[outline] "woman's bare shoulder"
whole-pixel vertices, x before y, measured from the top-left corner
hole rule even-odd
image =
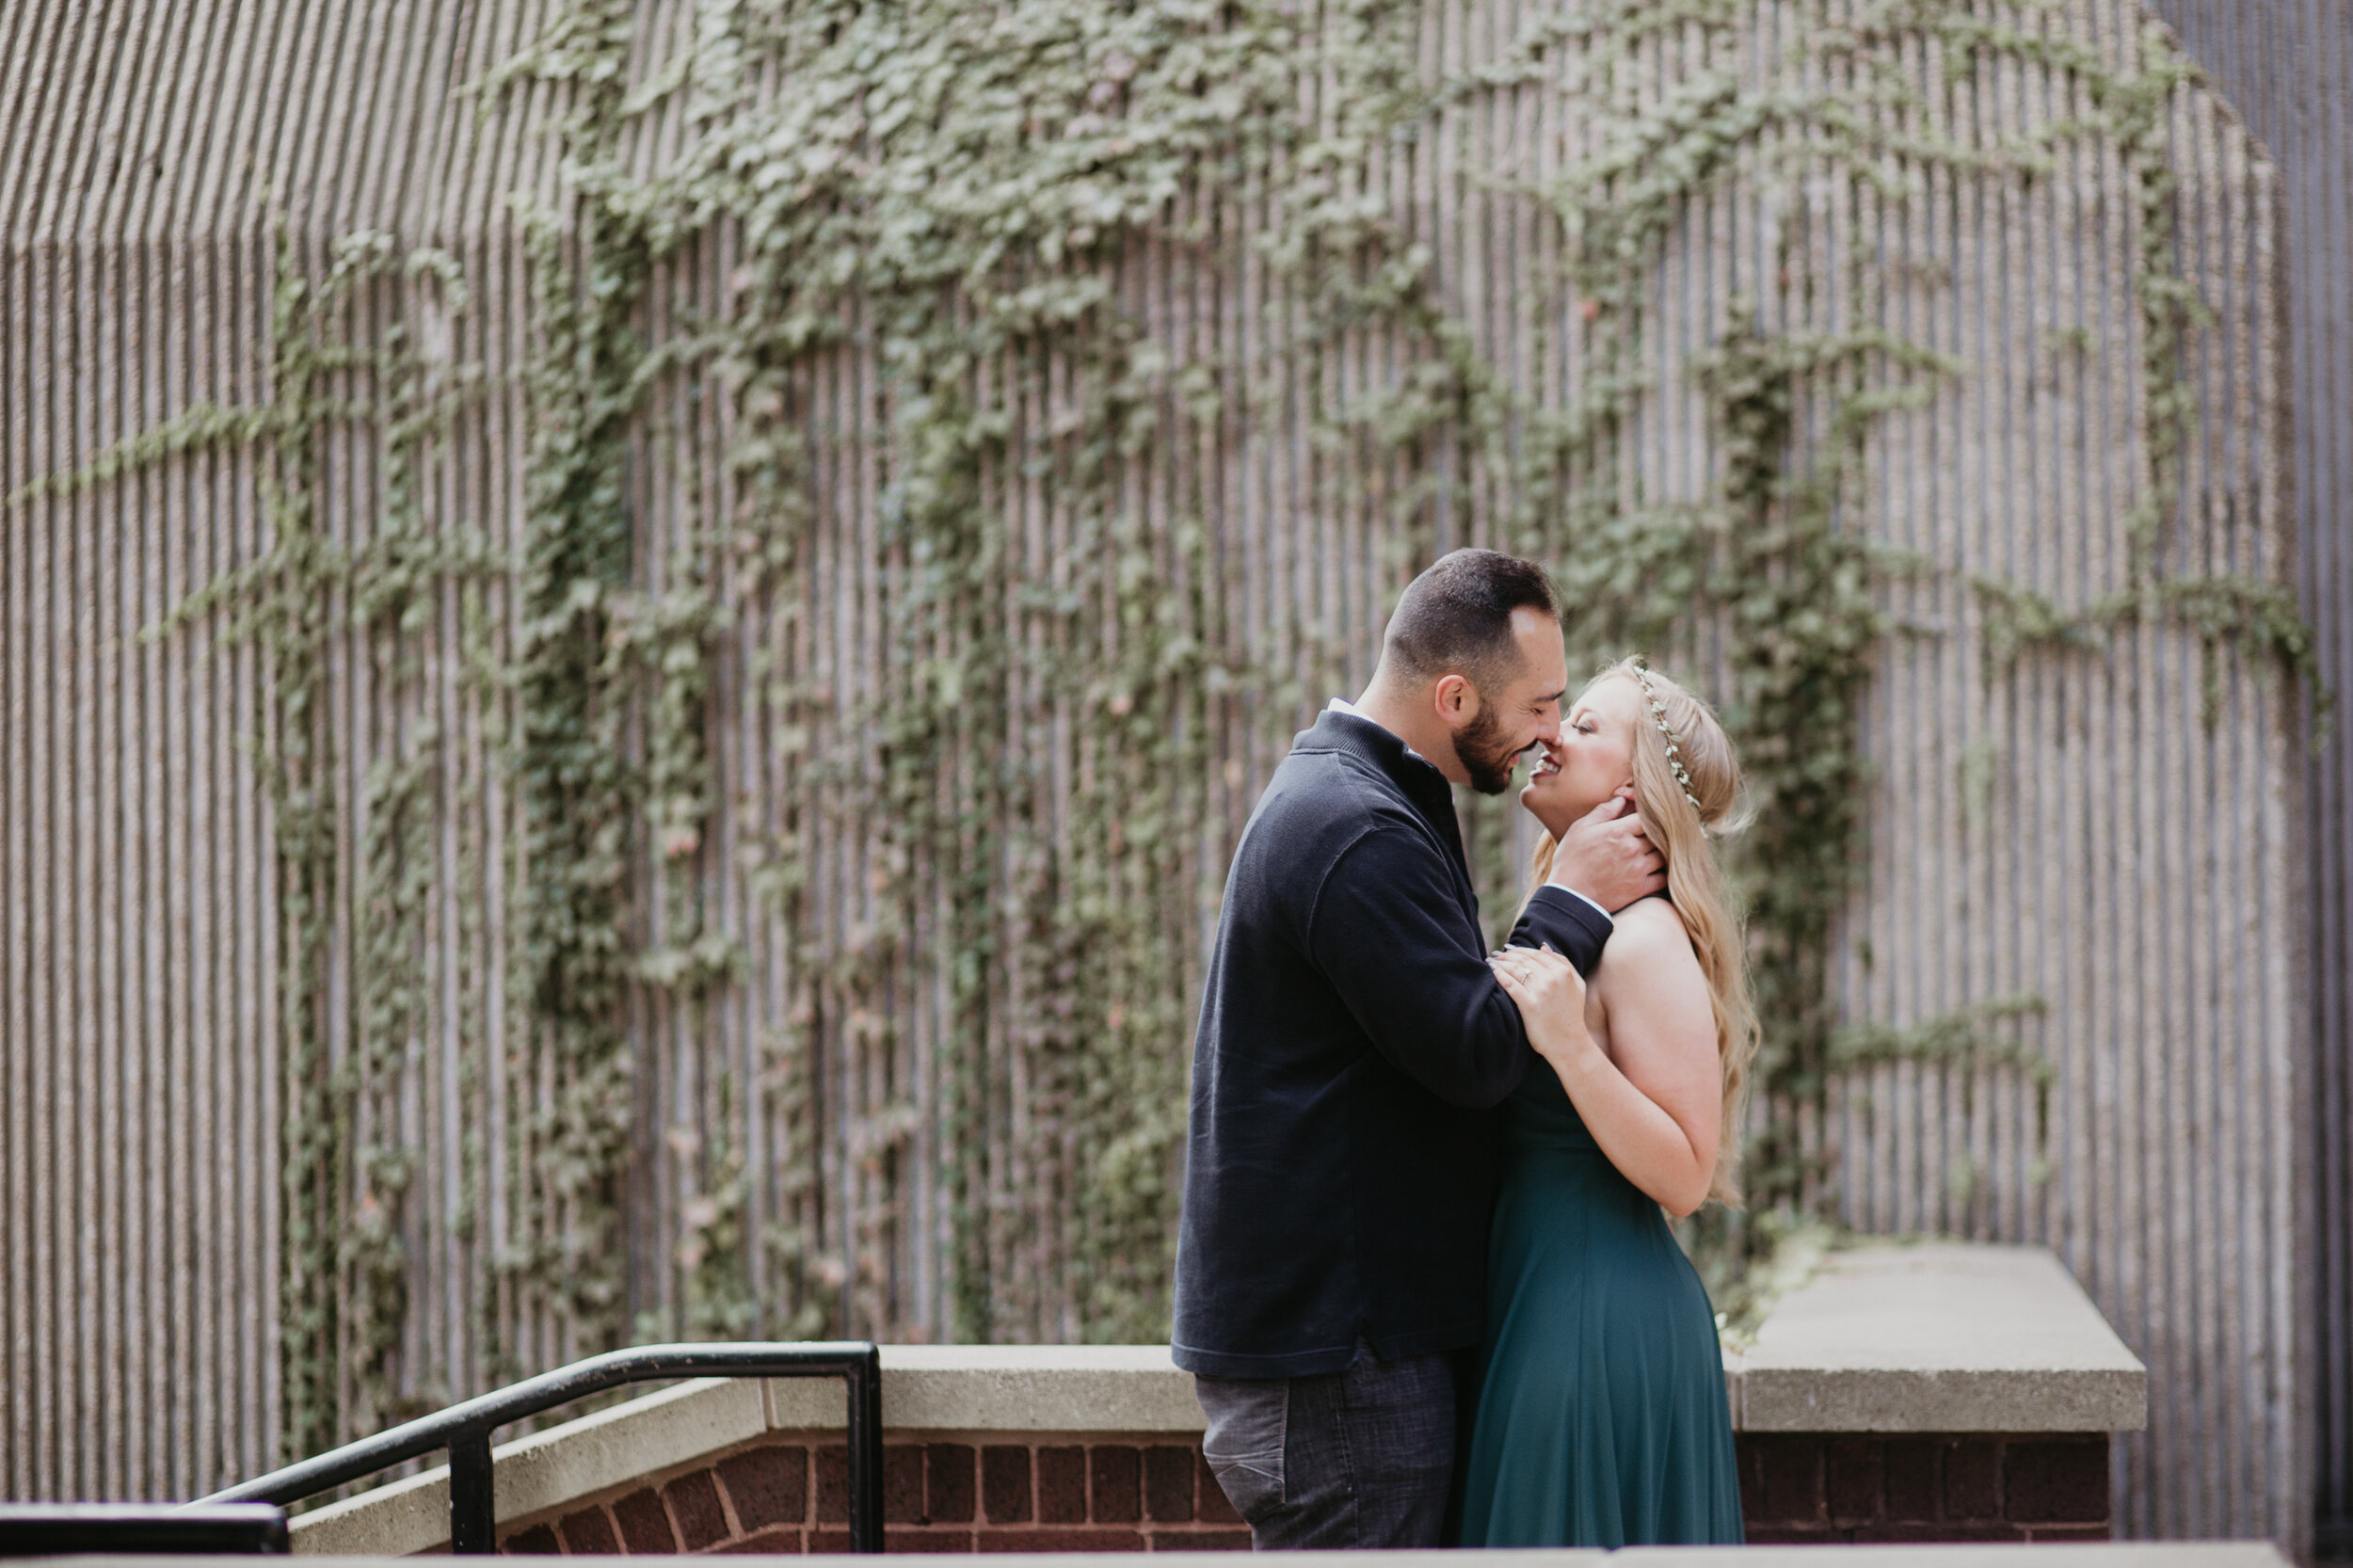
[[[1689,934],[1677,908],[1665,897],[1646,897],[1618,912],[1613,918],[1613,930],[1604,949],[1605,961],[1617,960],[1622,971],[1627,968],[1650,969],[1693,963],[1697,959]]]
[[[1626,1065],[1625,1052],[1641,1039],[1696,1038],[1707,1023],[1706,984],[1697,953],[1679,912],[1665,899],[1653,896],[1619,912],[1593,979],[1593,994],[1609,1031],[1611,1061]],[[1638,1033],[1636,1019],[1648,1020]]]
[[[1641,899],[1618,912],[1613,919],[1616,933],[1638,935],[1638,939],[1659,940],[1686,947],[1689,946],[1689,933],[1680,912],[1673,902],[1662,896],[1654,895]]]

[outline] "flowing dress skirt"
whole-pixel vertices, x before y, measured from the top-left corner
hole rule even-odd
[[[1737,1544],[1744,1540],[1735,1452],[1713,1310],[1698,1275],[1675,1241],[1660,1208],[1619,1174],[1588,1133],[1552,1071],[1539,1064],[1507,1105],[1504,1175],[1490,1245],[1487,1332],[1479,1402],[1465,1462],[1461,1539],[1468,1546]]]

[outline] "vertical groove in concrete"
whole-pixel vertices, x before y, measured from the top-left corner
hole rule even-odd
[[[1893,639],[1863,718],[1873,765],[1866,873],[1835,968],[1850,1014],[1899,1024],[2017,994],[2047,1004],[2023,1031],[2056,1071],[2047,1134],[2016,1075],[1890,1066],[1840,1096],[1816,1135],[1837,1145],[1842,1213],[1857,1226],[2049,1241],[2152,1368],[2153,1430],[2123,1447],[2118,1517],[2133,1534],[2297,1534],[2316,1450],[2327,1508],[2353,1497],[2346,1330],[2353,1302],[2345,781],[2353,726],[2342,723],[2300,801],[2302,720],[2274,712],[2261,674],[2227,662],[2218,722],[2203,724],[2196,642],[2156,630],[2119,634],[2112,656],[2031,658],[2011,680],[1985,680],[1973,572],[2082,605],[2118,586],[2141,457],[2130,190],[2113,149],[2064,141],[2033,186],[1930,169],[1909,201],[1832,183],[1736,186],[1694,204],[1657,278],[1657,369],[1626,483],[1644,505],[1704,494],[1716,471],[1704,402],[1676,368],[1745,294],[1783,324],[1850,324],[1844,262],[1875,248],[1908,264],[1888,306],[1898,328],[1968,369],[1878,430],[1858,521],[1940,568],[1887,588],[1889,612],[1929,635]],[[0,1490],[11,1496],[184,1496],[264,1467],[278,1440],[280,1063],[272,825],[246,748],[268,696],[251,649],[136,633],[190,591],[266,548],[252,454],[216,452],[0,515]],[[266,396],[273,195],[299,265],[321,269],[337,236],[369,227],[456,255],[476,297],[448,353],[487,366],[486,392],[419,476],[430,524],[520,542],[529,273],[506,193],[556,194],[546,90],[487,118],[454,92],[529,38],[545,0],[412,7],[31,2],[0,24],[0,487],[4,491],[192,406]],[[817,520],[800,604],[757,606],[719,679],[712,760],[727,803],[696,874],[711,921],[744,940],[748,976],[698,1019],[653,996],[632,1000],[640,1157],[627,1203],[632,1310],[676,1310],[678,1215],[692,1177],[664,1134],[714,1135],[723,1074],[753,1163],[746,1224],[819,1224],[842,1257],[878,1251],[885,1333],[943,1326],[945,1205],[928,1118],[941,1089],[941,1018],[913,1006],[887,1056],[831,1028],[809,1048],[812,1126],[748,1114],[797,960],[733,856],[798,811],[848,825],[810,846],[809,890],[843,932],[871,913],[876,848],[854,779],[804,785],[779,749],[770,677],[863,689],[895,659],[874,364],[845,350],[804,380]],[[2352,270],[2346,24],[2321,0],[2162,0],[2221,90],[2180,93],[2163,136],[2182,183],[2180,252],[2217,317],[2185,358],[2201,399],[2169,567],[2302,577],[2335,683],[2351,687]],[[363,1112],[415,1156],[407,1386],[466,1392],[495,1333],[525,1369],[570,1353],[559,1325],[478,1291],[530,1211],[528,1125],[550,1069],[501,1004],[514,808],[493,753],[497,703],[439,667],[414,699],[384,689],[364,648],[338,647],[328,696],[346,752],[335,787],[356,810],[373,760],[440,728],[429,1008],[399,1090]],[[1198,473],[1222,635],[1316,701],[1329,667],[1363,675],[1386,605],[1380,509],[1338,495],[1300,408],[1385,386],[1402,345],[1350,340],[1317,386],[1273,385],[1274,418],[1227,414],[1200,450],[1152,455],[1129,480],[1165,564]],[[1449,300],[1509,386],[1557,411],[1586,369],[1552,219],[1481,168],[1553,180],[1593,143],[1587,107],[1537,82],[1476,98],[1368,173],[1433,250]],[[991,1240],[1021,1333],[1076,1336],[1059,1113],[1032,1053],[992,1034],[983,1092],[997,1138],[975,1189],[1042,1222]],[[1301,325],[1250,243],[1270,216],[1198,194],[1207,246],[1138,245],[1121,296],[1177,360],[1273,364],[1270,340]],[[632,474],[645,584],[659,584],[673,543],[728,504],[724,403],[660,386]],[[1979,146],[2090,110],[2081,87],[2014,60],[1959,83],[1929,46],[1904,59],[1930,130]],[[1545,12],[1538,0],[1429,0],[1418,40],[1427,72],[1473,68]],[[1755,72],[1816,13],[1757,0],[1725,59],[1690,36],[1644,46],[1634,65],[1654,93],[1705,66]],[[1237,706],[1202,859],[1220,866],[1289,718]],[[1035,480],[1005,476],[1016,576],[1069,575],[1082,522]],[[1047,812],[1066,806],[1081,751],[1047,694],[1017,692],[1004,733],[1033,751]],[[1988,16],[2085,40],[2120,66],[2136,52],[2137,6],[2099,0],[2015,13],[1988,0]],[[372,442],[334,438],[322,520],[345,543],[364,542],[382,472]],[[1492,538],[1502,478],[1449,473],[1441,538]],[[677,260],[678,301],[724,309],[735,241],[714,233]],[[430,291],[387,282],[353,302],[363,327],[424,321]],[[1769,275],[1776,235],[1801,222],[1817,301]],[[636,156],[650,168],[690,134],[675,104],[648,116]],[[350,908],[340,911],[333,1050],[349,1052]],[[644,8],[650,50],[680,46],[682,10]],[[880,1174],[904,1105],[916,1112],[905,1176]],[[2316,1370],[2297,1338],[2313,1301],[2324,1305]],[[774,1175],[816,1148],[813,1194]],[[444,649],[461,618],[454,587],[434,608]],[[346,906],[361,848],[357,827],[342,847]],[[2299,1402],[2324,1384],[2315,1451]],[[476,1235],[452,1223],[477,1177]]]
[[[2261,200],[2284,212],[2279,223],[2246,235],[2248,271],[2270,273],[2285,290],[2286,312],[2245,321],[2257,360],[2250,368],[2265,400],[2289,411],[2293,437],[2282,462],[2267,450],[2250,455],[2265,491],[2280,496],[2326,680],[2339,694],[2353,688],[2353,14],[2330,0],[2152,0],[2264,150],[2276,172],[2255,187]],[[2340,719],[2315,748],[2312,715],[2292,715],[2276,748],[2306,777],[2305,833],[2311,847],[2296,867],[2311,916],[2301,942],[2281,932],[2294,981],[2307,989],[2313,1053],[2300,1090],[2270,1100],[2251,1136],[2271,1136],[2282,1118],[2302,1118],[2312,1138],[2310,1172],[2263,1191],[2266,1208],[2283,1222],[2307,1227],[2297,1243],[2309,1261],[2296,1296],[2277,1303],[2275,1332],[2311,1336],[2296,1363],[2310,1369],[2283,1390],[2303,1402],[2321,1527],[2339,1545],[2353,1538],[2353,864],[2347,863],[2353,810],[2353,734]]]

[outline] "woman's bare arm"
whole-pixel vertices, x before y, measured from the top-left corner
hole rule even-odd
[[[1603,1153],[1637,1187],[1677,1215],[1692,1213],[1704,1203],[1712,1182],[1721,1130],[1721,1083],[1713,1014],[1706,983],[1678,916],[1663,903],[1649,900],[1622,913],[1604,958],[1610,1052],[1605,1055],[1586,1026],[1584,985],[1559,955],[1512,949],[1494,960],[1499,980],[1520,1008],[1530,1044],[1553,1068]]]

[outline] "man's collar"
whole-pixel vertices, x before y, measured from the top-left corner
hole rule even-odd
[[[1337,712],[1357,719],[1389,736],[1396,738],[1394,733],[1357,706],[1341,697],[1336,696],[1329,700],[1326,712]],[[1408,745],[1403,745],[1404,755],[1428,763],[1427,759]]]
[[[1451,792],[1443,776],[1428,760],[1387,729],[1347,700],[1334,696],[1313,734],[1327,730],[1371,744],[1358,747],[1403,787],[1434,787],[1433,806],[1442,798],[1447,808],[1445,821],[1453,822]],[[1611,915],[1587,894],[1561,887],[1558,890],[1592,908],[1609,930],[1613,924]],[[1332,725],[1329,715],[1341,715],[1354,724]]]
[[[1410,793],[1425,797],[1424,806],[1434,812],[1442,808],[1446,821],[1453,821],[1451,788],[1442,773],[1427,759],[1407,745],[1399,736],[1343,699],[1333,698],[1312,729],[1299,739],[1304,742],[1311,737],[1360,756]]]

